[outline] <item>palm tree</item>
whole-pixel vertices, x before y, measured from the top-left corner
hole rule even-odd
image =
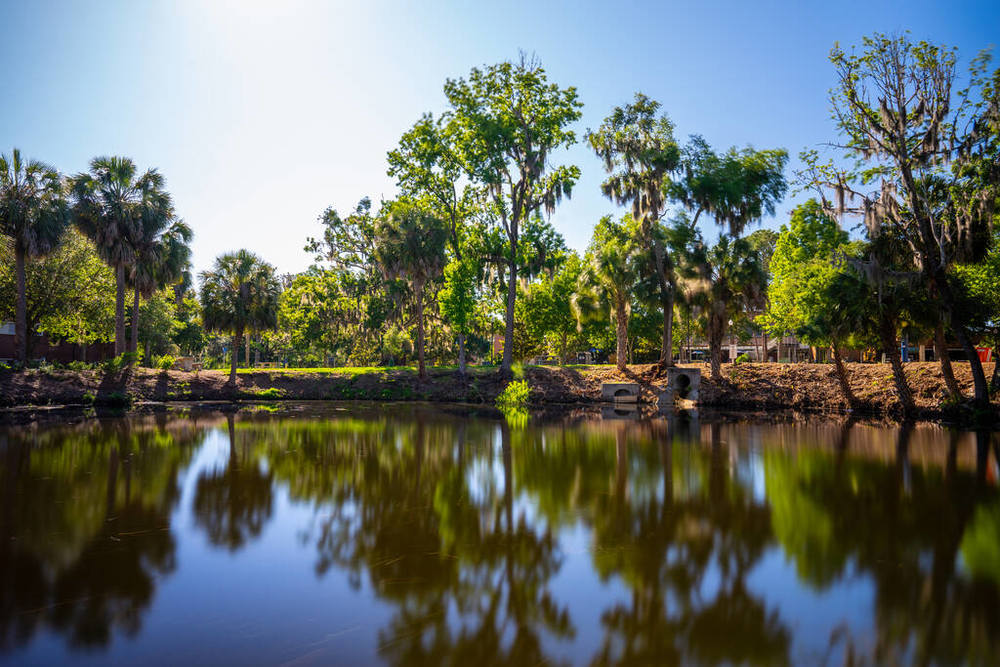
[[[608,177],[601,186],[603,194],[620,205],[632,204],[632,217],[638,222],[642,236],[652,248],[653,267],[658,297],[663,313],[663,333],[660,364],[673,366],[672,334],[675,293],[674,264],[655,228],[666,209],[665,186],[669,184],[670,174],[679,168],[681,153],[673,135],[674,125],[665,114],[657,116],[661,104],[637,92],[633,104],[615,108],[596,132],[588,131],[587,139],[595,153],[602,159]]]
[[[231,333],[232,337],[230,384],[235,385],[239,346],[246,331],[260,331],[276,328],[278,305],[281,288],[274,267],[246,249],[218,257],[212,270],[201,273],[202,288],[201,295],[204,327],[209,330]]]
[[[702,307],[707,319],[706,328],[710,351],[712,379],[721,378],[721,357],[722,343],[730,323],[743,312],[762,306],[767,283],[766,272],[759,256],[745,238],[735,238],[727,234],[721,234],[716,245],[709,250],[695,250],[694,262],[699,268],[700,286],[695,297]]]
[[[616,361],[618,369],[622,371],[626,370],[628,332],[628,321],[631,309],[631,293],[638,279],[638,269],[636,259],[636,240],[640,232],[628,215],[620,222],[616,222],[609,216],[605,216],[596,224],[585,260],[584,269],[581,275],[581,285],[574,302],[575,308],[581,321],[599,312],[608,312],[615,321],[617,342]]]
[[[430,214],[413,202],[401,201],[389,206],[389,214],[381,219],[376,229],[376,245],[374,255],[387,279],[403,279],[408,285],[415,301],[417,320],[417,332],[418,374],[421,379],[426,378],[424,332],[424,295],[426,284],[441,275],[446,261],[445,248],[450,234],[447,221]]]
[[[140,297],[148,298],[157,290],[180,281],[189,267],[191,253],[189,245],[192,237],[192,230],[183,220],[175,219],[164,230],[160,222],[168,222],[157,217],[147,222],[136,236],[135,249],[135,260],[130,269],[129,282],[133,289],[133,310],[129,351],[133,353],[137,352]]]
[[[45,255],[55,247],[67,225],[68,211],[61,178],[53,168],[35,160],[23,161],[19,149],[14,149],[11,156],[0,155],[0,233],[10,238],[14,250],[16,278],[15,352],[17,361],[26,363],[28,346],[26,279],[26,260]]]
[[[164,190],[164,180],[157,170],[150,169],[140,175],[132,159],[121,157],[99,157],[91,160],[89,173],[80,174],[73,179],[74,217],[78,226],[95,244],[103,260],[116,270],[115,351],[116,355],[123,353],[126,347],[124,317],[125,292],[127,285],[127,271],[132,270],[137,258],[136,246],[142,242],[144,229],[163,229],[173,217],[173,208],[170,195]]]

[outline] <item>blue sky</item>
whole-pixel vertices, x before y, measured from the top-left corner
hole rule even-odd
[[[661,102],[683,138],[697,132],[720,150],[733,145],[788,149],[792,155],[834,138],[826,97],[834,76],[826,57],[835,41],[849,46],[874,31],[899,32],[957,46],[964,61],[1000,39],[1000,2],[806,2],[433,2],[172,1],[0,1],[0,152],[15,147],[68,173],[80,172],[94,155],[121,154],[162,170],[179,214],[193,227],[195,269],[206,269],[217,254],[243,246],[257,252],[284,272],[302,270],[311,260],[302,249],[307,236],[319,234],[318,215],[329,205],[348,210],[363,196],[390,198],[396,191],[386,172],[385,153],[424,111],[442,111],[444,79],[465,75],[472,66],[515,58],[520,50],[537,53],[555,83],[577,86],[584,108],[577,135],[597,126],[612,107],[627,102],[638,89]],[[595,221],[616,208],[600,195],[601,164],[581,143],[561,157],[584,171],[571,200],[562,204],[551,220],[573,248],[584,249]],[[778,227],[798,199],[789,196],[766,226]]]

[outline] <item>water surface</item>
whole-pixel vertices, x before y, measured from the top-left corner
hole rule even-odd
[[[996,434],[953,431],[930,425],[887,427],[828,421],[765,423],[692,415],[632,420],[575,414],[557,418],[512,421],[457,406],[319,404],[274,414],[199,412],[84,421],[70,426],[0,426],[0,661],[20,664],[398,664],[403,665],[752,663],[994,663],[1000,653],[1000,502]]]

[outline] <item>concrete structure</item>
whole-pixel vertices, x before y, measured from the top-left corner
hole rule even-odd
[[[701,370],[697,368],[667,367],[667,383],[658,398],[658,405],[662,408],[672,407],[676,398],[684,399],[694,402],[698,400],[701,376]]]
[[[636,383],[601,383],[602,399],[619,403],[623,402],[634,403],[638,401],[639,393],[639,385]]]

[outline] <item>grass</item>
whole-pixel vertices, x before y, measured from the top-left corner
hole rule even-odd
[[[279,368],[271,369],[241,368],[237,370],[238,374],[266,373],[276,375],[325,374],[349,377],[354,377],[364,375],[394,373],[408,373],[417,374],[417,366],[368,366],[366,367],[334,367],[312,368]],[[496,367],[478,367],[468,366],[466,371],[470,374],[485,374],[497,371]],[[430,373],[443,371],[447,372],[456,371],[458,367],[453,365],[444,366],[428,366],[426,370]]]

